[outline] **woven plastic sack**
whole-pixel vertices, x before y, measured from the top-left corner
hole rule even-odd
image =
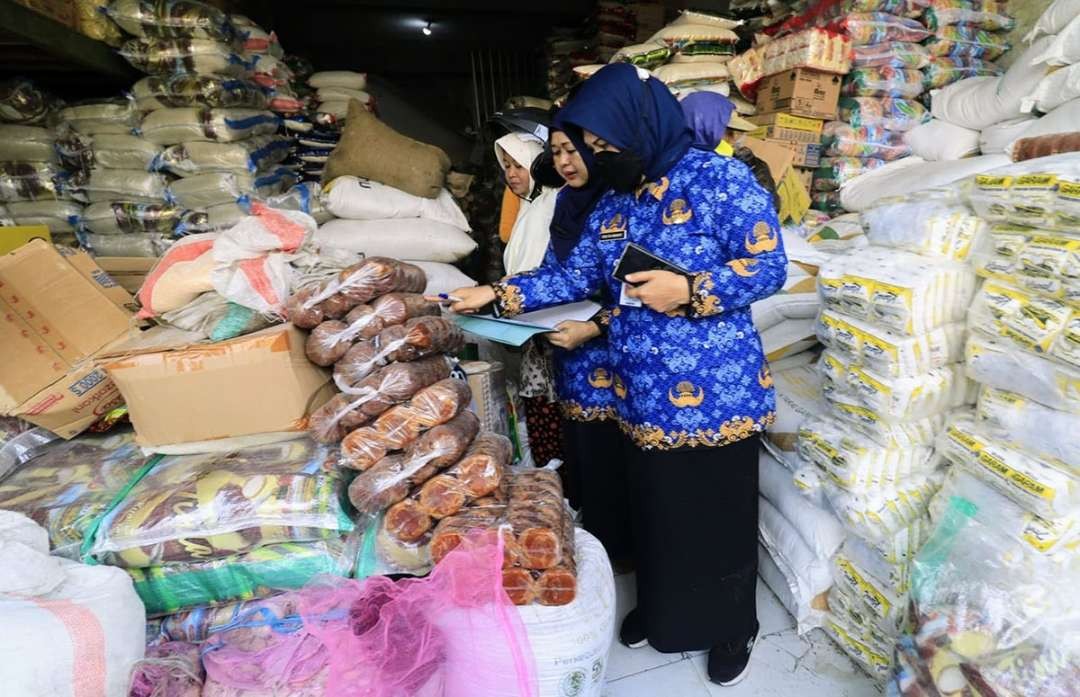
[[[847,97],[880,97],[913,98],[918,96],[924,91],[923,80],[923,73],[918,70],[883,67],[854,68],[845,78],[841,94]]]
[[[166,76],[177,74],[213,74],[237,78],[249,74],[250,66],[242,57],[234,52],[231,45],[217,40],[178,38],[154,38],[150,39],[133,39],[125,42],[118,51],[138,71],[151,75]]]
[[[147,462],[134,442],[133,433],[128,432],[110,436],[82,436],[47,449],[39,456],[25,463],[0,483],[0,509],[17,511],[23,513],[47,529],[54,554],[71,559],[80,559],[80,550],[96,519],[106,512],[114,499],[126,485],[140,474]]]
[[[31,162],[56,162],[57,154],[54,148],[55,134],[48,129],[40,127],[3,124],[0,128],[0,161]]]
[[[90,233],[83,236],[83,243],[95,256],[157,258],[166,252],[173,242],[171,235],[158,233],[132,233],[121,235],[99,235]]]
[[[905,144],[903,134],[877,126],[869,126],[855,127],[840,121],[826,122],[822,139],[823,155],[830,158],[845,157],[853,157],[869,159],[877,159],[889,161],[902,158],[910,154],[911,149]]]
[[[105,13],[128,33],[137,36],[160,37],[184,37],[232,39],[233,29],[226,16],[221,10],[198,0],[172,0],[168,3],[151,0],[110,0]]]
[[[183,177],[218,171],[228,171],[254,174],[279,163],[285,159],[294,143],[289,139],[273,135],[264,135],[233,143],[189,142],[168,147],[156,158],[152,165],[153,169],[168,172]]]
[[[967,25],[950,25],[938,29],[925,43],[931,55],[955,58],[995,60],[1003,55],[1011,48],[1011,44],[1002,35]]]
[[[92,144],[92,149],[95,166],[110,169],[125,169],[148,170],[155,157],[161,152],[160,146],[137,136],[121,134],[102,134],[94,136]]]
[[[80,133],[89,135],[106,134],[131,134],[139,121],[139,114],[132,102],[124,98],[111,101],[86,103],[65,108],[59,112],[59,118]]]
[[[1045,51],[1035,56],[1032,61],[1036,63],[1047,63],[1053,66],[1065,66],[1080,62],[1080,49],[1076,46],[1080,38],[1080,15],[1076,16],[1057,36],[1053,37],[1053,41],[1046,47]]]
[[[839,109],[840,120],[848,123],[854,127],[877,126],[892,131],[908,131],[930,119],[929,111],[919,102],[906,99],[886,97],[877,98],[869,97],[858,97],[854,98],[840,98]]]
[[[199,210],[230,203],[236,203],[243,197],[254,197],[261,198],[281,194],[297,182],[292,171],[285,167],[280,167],[257,176],[243,171],[209,171],[185,177],[169,183],[165,196],[167,200],[188,210]]]
[[[928,256],[965,262],[985,243],[990,231],[987,222],[970,213],[968,208],[959,201],[932,200],[903,202],[878,205],[862,214],[862,220],[867,229],[867,236],[872,244],[900,249]]]
[[[178,108],[156,110],[147,115],[141,126],[143,137],[156,144],[169,145],[191,141],[232,142],[256,136],[276,133],[281,121],[279,117],[269,112],[252,109],[220,109]]]
[[[848,35],[855,46],[878,44],[890,41],[919,42],[931,35],[919,21],[881,12],[865,12],[863,13],[851,13],[829,25],[830,29]]]
[[[1029,42],[1043,35],[1056,35],[1068,26],[1069,22],[1080,15],[1080,0],[1054,0],[1040,17],[1031,31],[1024,39]]]
[[[267,54],[282,58],[283,50],[276,34],[272,31],[268,32],[249,18],[243,15],[231,14],[229,19],[237,35],[238,40],[242,41],[245,52],[259,54]]]
[[[0,202],[60,200],[71,196],[72,190],[66,173],[54,164],[43,162],[0,162]]]
[[[351,574],[356,556],[356,545],[348,538],[334,538],[322,541],[272,544],[241,554],[215,560],[178,563],[142,569],[129,569],[136,590],[150,616],[169,615],[194,609],[213,607],[226,603],[263,597],[275,592],[299,589],[323,575],[347,577]]]
[[[114,169],[94,168],[86,180],[79,188],[89,202],[94,203],[120,201],[163,202],[166,197],[166,187],[169,181],[165,175],[136,169]]]
[[[1080,626],[1080,611],[1074,593],[1062,592],[1080,582],[1077,566],[1032,553],[1031,544],[1005,536],[994,507],[961,495],[951,497],[935,531],[914,561],[911,586],[912,632],[903,636],[898,646],[896,670],[890,681],[890,693],[910,697],[933,697],[969,693],[1063,697],[1071,696],[1078,677],[1078,649],[1074,638]]]
[[[924,46],[917,43],[897,41],[872,45],[858,46],[853,49],[853,67],[857,68],[876,67],[889,67],[897,69],[909,69],[918,70],[929,64],[929,54]]]
[[[139,110],[146,111],[167,108],[177,108],[198,106],[212,108],[245,108],[262,109],[266,107],[267,99],[261,88],[253,82],[214,75],[200,75],[181,73],[176,75],[150,76],[137,81],[132,88],[132,95]]]
[[[383,577],[328,583],[276,598],[273,603],[295,602],[301,622],[277,623],[249,638],[253,630],[244,627],[215,634],[203,650],[208,680],[228,689],[212,694],[244,694],[234,690],[262,690],[293,695],[306,694],[304,685],[324,684],[325,693],[343,697],[413,697],[537,696],[536,665],[522,621],[502,589],[502,546],[498,535],[475,536],[449,554],[428,578],[395,582]]]
[[[17,225],[44,225],[49,228],[51,233],[71,233],[75,231],[75,226],[83,208],[80,204],[69,201],[26,201],[22,202],[14,202],[7,204],[8,213]]]
[[[164,203],[142,203],[130,201],[112,201],[92,204],[81,211],[77,221],[92,233],[99,235],[115,235],[154,232],[164,234],[171,233],[182,218],[183,210],[175,205]]]

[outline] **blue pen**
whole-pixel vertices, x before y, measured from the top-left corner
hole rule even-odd
[[[463,300],[459,297],[455,296],[444,293],[439,293],[436,297],[441,301],[447,303],[460,302]]]

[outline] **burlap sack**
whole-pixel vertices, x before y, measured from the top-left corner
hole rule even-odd
[[[349,175],[368,178],[417,196],[436,198],[443,187],[452,162],[441,148],[414,140],[397,132],[369,112],[359,101],[350,101],[347,123],[339,143],[327,161],[322,180],[328,182],[340,176]]]

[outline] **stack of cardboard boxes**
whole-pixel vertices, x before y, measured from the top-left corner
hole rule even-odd
[[[748,119],[760,127],[749,135],[788,149],[794,154],[793,164],[799,179],[808,192],[810,188],[813,170],[819,166],[821,158],[821,143],[824,123],[837,117],[842,78],[840,75],[806,68],[798,68],[764,78],[758,90],[756,105],[758,113]]]

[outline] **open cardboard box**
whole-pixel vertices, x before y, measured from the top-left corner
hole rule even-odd
[[[38,238],[0,257],[0,344],[5,348],[0,363],[0,413],[16,416],[47,429],[64,438],[73,438],[123,402],[118,390],[94,360],[106,346],[137,329],[130,307],[133,299],[83,251],[58,247]]]
[[[288,323],[219,343],[202,343],[200,335],[158,326],[129,340],[111,346],[99,356],[103,366],[124,397],[139,445],[150,449],[263,434],[305,431],[309,414],[334,394],[330,372],[311,364],[305,353],[306,335]]]

